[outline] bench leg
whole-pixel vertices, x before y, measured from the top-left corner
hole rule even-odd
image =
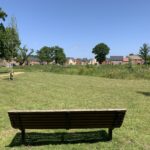
[[[112,140],[112,130],[114,129],[108,129],[109,140]]]
[[[22,129],[21,132],[21,140],[22,144],[25,144],[25,129]]]

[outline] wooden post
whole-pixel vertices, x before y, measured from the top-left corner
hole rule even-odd
[[[114,130],[109,128],[108,130],[109,140],[112,140],[112,130]]]
[[[25,129],[22,129],[21,132],[21,140],[22,144],[25,144]]]

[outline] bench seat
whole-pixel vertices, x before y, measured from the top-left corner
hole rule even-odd
[[[95,128],[108,128],[109,130],[109,138],[112,139],[112,129],[121,127],[126,111],[126,109],[77,109],[71,110],[17,110],[9,111],[8,113],[11,123],[12,127],[16,129],[20,129],[22,133],[22,140],[24,143],[25,139],[25,129],[74,129]]]

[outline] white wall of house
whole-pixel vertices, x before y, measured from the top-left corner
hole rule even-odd
[[[68,59],[68,64],[71,65],[76,65],[76,61],[73,59]]]
[[[95,65],[96,64],[100,64],[95,60],[97,59],[94,59],[90,60],[88,64]]]

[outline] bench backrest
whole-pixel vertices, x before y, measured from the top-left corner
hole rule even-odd
[[[11,124],[13,128],[26,129],[67,129],[96,128],[116,128],[121,126],[123,121],[126,110],[124,109],[106,109],[108,110],[101,109],[103,110],[100,109],[96,110],[57,110],[52,110],[46,111],[48,110],[38,111],[9,111],[8,113],[10,118]]]

